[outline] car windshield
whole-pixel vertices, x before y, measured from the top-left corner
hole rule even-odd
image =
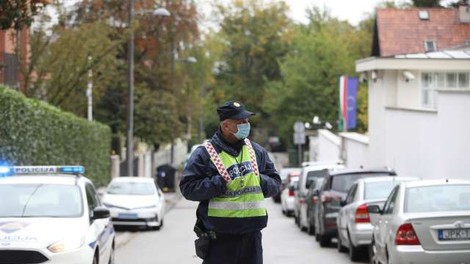
[[[331,189],[342,192],[347,192],[354,182],[359,179],[367,177],[388,176],[388,174],[380,173],[363,173],[359,174],[341,174],[333,176],[332,182],[331,185]]]
[[[74,185],[44,184],[2,184],[0,187],[0,192],[2,195],[2,206],[0,206],[0,217],[80,217],[83,213],[82,199],[79,187]]]
[[[364,199],[366,200],[375,199],[383,199],[387,198],[391,191],[399,182],[400,181],[382,181],[378,182],[369,182],[365,183],[364,195]]]
[[[108,194],[129,195],[151,195],[155,193],[155,188],[153,184],[154,183],[146,182],[112,182],[108,188],[107,192]]]
[[[433,212],[456,211],[464,210],[466,211],[470,210],[470,185],[441,185],[439,186],[431,186],[415,187],[407,189],[405,195],[405,201],[404,212]]]

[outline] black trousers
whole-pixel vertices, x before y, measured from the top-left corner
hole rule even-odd
[[[263,264],[262,235],[259,230],[257,232],[240,235],[233,235],[217,234],[217,239],[211,241],[207,258],[203,262],[203,264]]]

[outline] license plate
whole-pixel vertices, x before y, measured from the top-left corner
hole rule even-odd
[[[470,240],[470,229],[445,229],[441,230],[438,230],[438,236],[439,240]]]
[[[137,214],[133,213],[119,213],[118,218],[125,219],[136,219],[138,218]]]

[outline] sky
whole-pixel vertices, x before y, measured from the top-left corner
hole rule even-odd
[[[359,0],[355,1],[351,0],[284,0],[290,7],[290,17],[300,23],[306,23],[307,19],[305,12],[306,9],[315,6],[329,10],[331,15],[341,20],[347,20],[353,25],[357,25],[362,20],[368,17],[368,14],[372,14],[375,7],[380,3],[385,1],[383,0]],[[214,0],[196,0],[196,3],[201,4],[200,10],[207,11],[209,4]],[[69,5],[81,0],[63,0],[64,3]],[[399,4],[405,2],[412,2],[409,0],[395,0],[395,3]],[[282,1],[282,0],[260,0],[266,2],[271,2]],[[441,4],[446,4],[452,0],[442,0]],[[230,0],[218,0],[223,2],[227,2]]]
[[[368,17],[367,14],[373,14],[376,6],[380,3],[384,2],[384,0],[359,0],[355,1],[351,0],[286,0],[291,9],[290,15],[295,21],[303,23],[307,21],[305,14],[305,9],[313,6],[322,7],[326,7],[331,13],[332,17],[335,17],[341,20],[347,20],[353,25],[357,25],[363,19]],[[395,0],[396,5],[406,2],[410,2],[412,1],[400,0]],[[443,0],[440,4],[446,5],[451,0]]]
[[[374,12],[374,9],[381,0],[361,0],[357,1],[345,0],[291,0],[287,2],[290,7],[290,16],[296,21],[302,23],[307,23],[307,18],[305,14],[305,9],[315,6],[322,8],[323,7],[331,12],[332,17],[335,17],[341,20],[345,20],[349,21],[352,25],[356,25],[362,20],[368,16],[366,15]]]
[[[290,7],[290,17],[295,21],[301,23],[307,23],[307,18],[305,14],[306,9],[315,6],[329,10],[332,17],[335,17],[341,20],[348,20],[351,24],[356,26],[362,20],[368,17],[368,14],[373,14],[376,6],[380,3],[384,2],[384,0],[359,0],[355,1],[351,0],[284,0]],[[209,4],[214,0],[197,0],[196,2],[202,6],[202,10],[206,11]],[[401,4],[407,2],[411,2],[411,0],[395,0],[395,4]],[[273,2],[282,1],[282,0],[260,0],[266,2]],[[445,5],[452,0],[442,0],[441,4]],[[218,0],[223,2],[227,2],[230,0]]]

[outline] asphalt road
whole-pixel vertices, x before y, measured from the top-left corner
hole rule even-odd
[[[168,264],[182,264],[203,263],[200,259],[195,256],[193,243],[196,237],[192,230],[195,220],[196,203],[187,201],[183,198],[176,201],[173,207],[170,200],[170,209],[165,216],[164,227],[159,231],[119,232],[117,237],[118,247],[116,254],[116,264],[153,264],[157,263]],[[274,203],[270,198],[266,202],[269,214],[268,227],[263,230],[264,264],[278,264],[293,263],[297,264],[328,263],[340,264],[345,263],[351,263],[346,254],[337,252],[336,248],[320,248],[314,237],[300,231],[294,223],[293,218],[284,217],[281,212],[280,205]]]

